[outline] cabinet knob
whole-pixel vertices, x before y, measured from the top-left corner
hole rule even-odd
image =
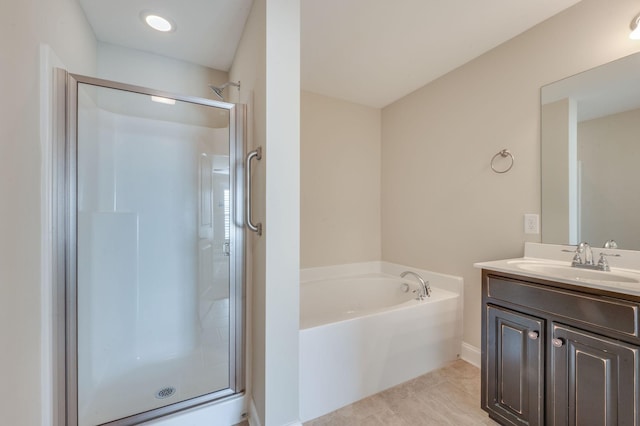
[[[532,340],[537,340],[539,336],[539,333],[536,331],[529,331],[528,333],[528,337]]]
[[[558,338],[553,338],[552,341],[553,346],[558,348],[563,346],[564,345],[564,341],[562,339]]]

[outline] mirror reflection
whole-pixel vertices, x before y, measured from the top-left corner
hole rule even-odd
[[[585,240],[595,246],[603,246],[608,240],[614,240],[620,249],[640,250],[640,229],[637,225],[637,219],[640,215],[640,197],[636,191],[640,178],[640,52],[545,86],[541,90],[541,115],[542,243],[575,244]]]

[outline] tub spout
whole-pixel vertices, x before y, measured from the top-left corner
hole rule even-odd
[[[424,280],[419,274],[412,271],[405,271],[400,274],[401,279],[407,275],[411,275],[418,279],[420,286],[418,293],[417,300],[424,300],[425,297],[430,297],[431,293],[429,282]]]

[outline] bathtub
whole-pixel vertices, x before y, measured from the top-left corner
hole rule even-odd
[[[301,271],[300,306],[300,414],[302,422],[310,420],[443,366],[459,356],[462,337],[462,278],[450,276],[384,262],[367,263],[325,268],[315,268]],[[409,276],[403,279],[398,276],[405,270],[415,271],[431,283],[432,295],[423,301],[416,300],[413,291],[418,288],[417,280]]]

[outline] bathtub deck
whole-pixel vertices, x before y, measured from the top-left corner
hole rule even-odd
[[[480,407],[480,370],[464,361],[458,360],[444,367],[362,400],[321,417],[304,423],[304,426],[351,426],[356,425],[379,426],[438,426],[453,425],[457,426],[472,425],[496,425]]]

